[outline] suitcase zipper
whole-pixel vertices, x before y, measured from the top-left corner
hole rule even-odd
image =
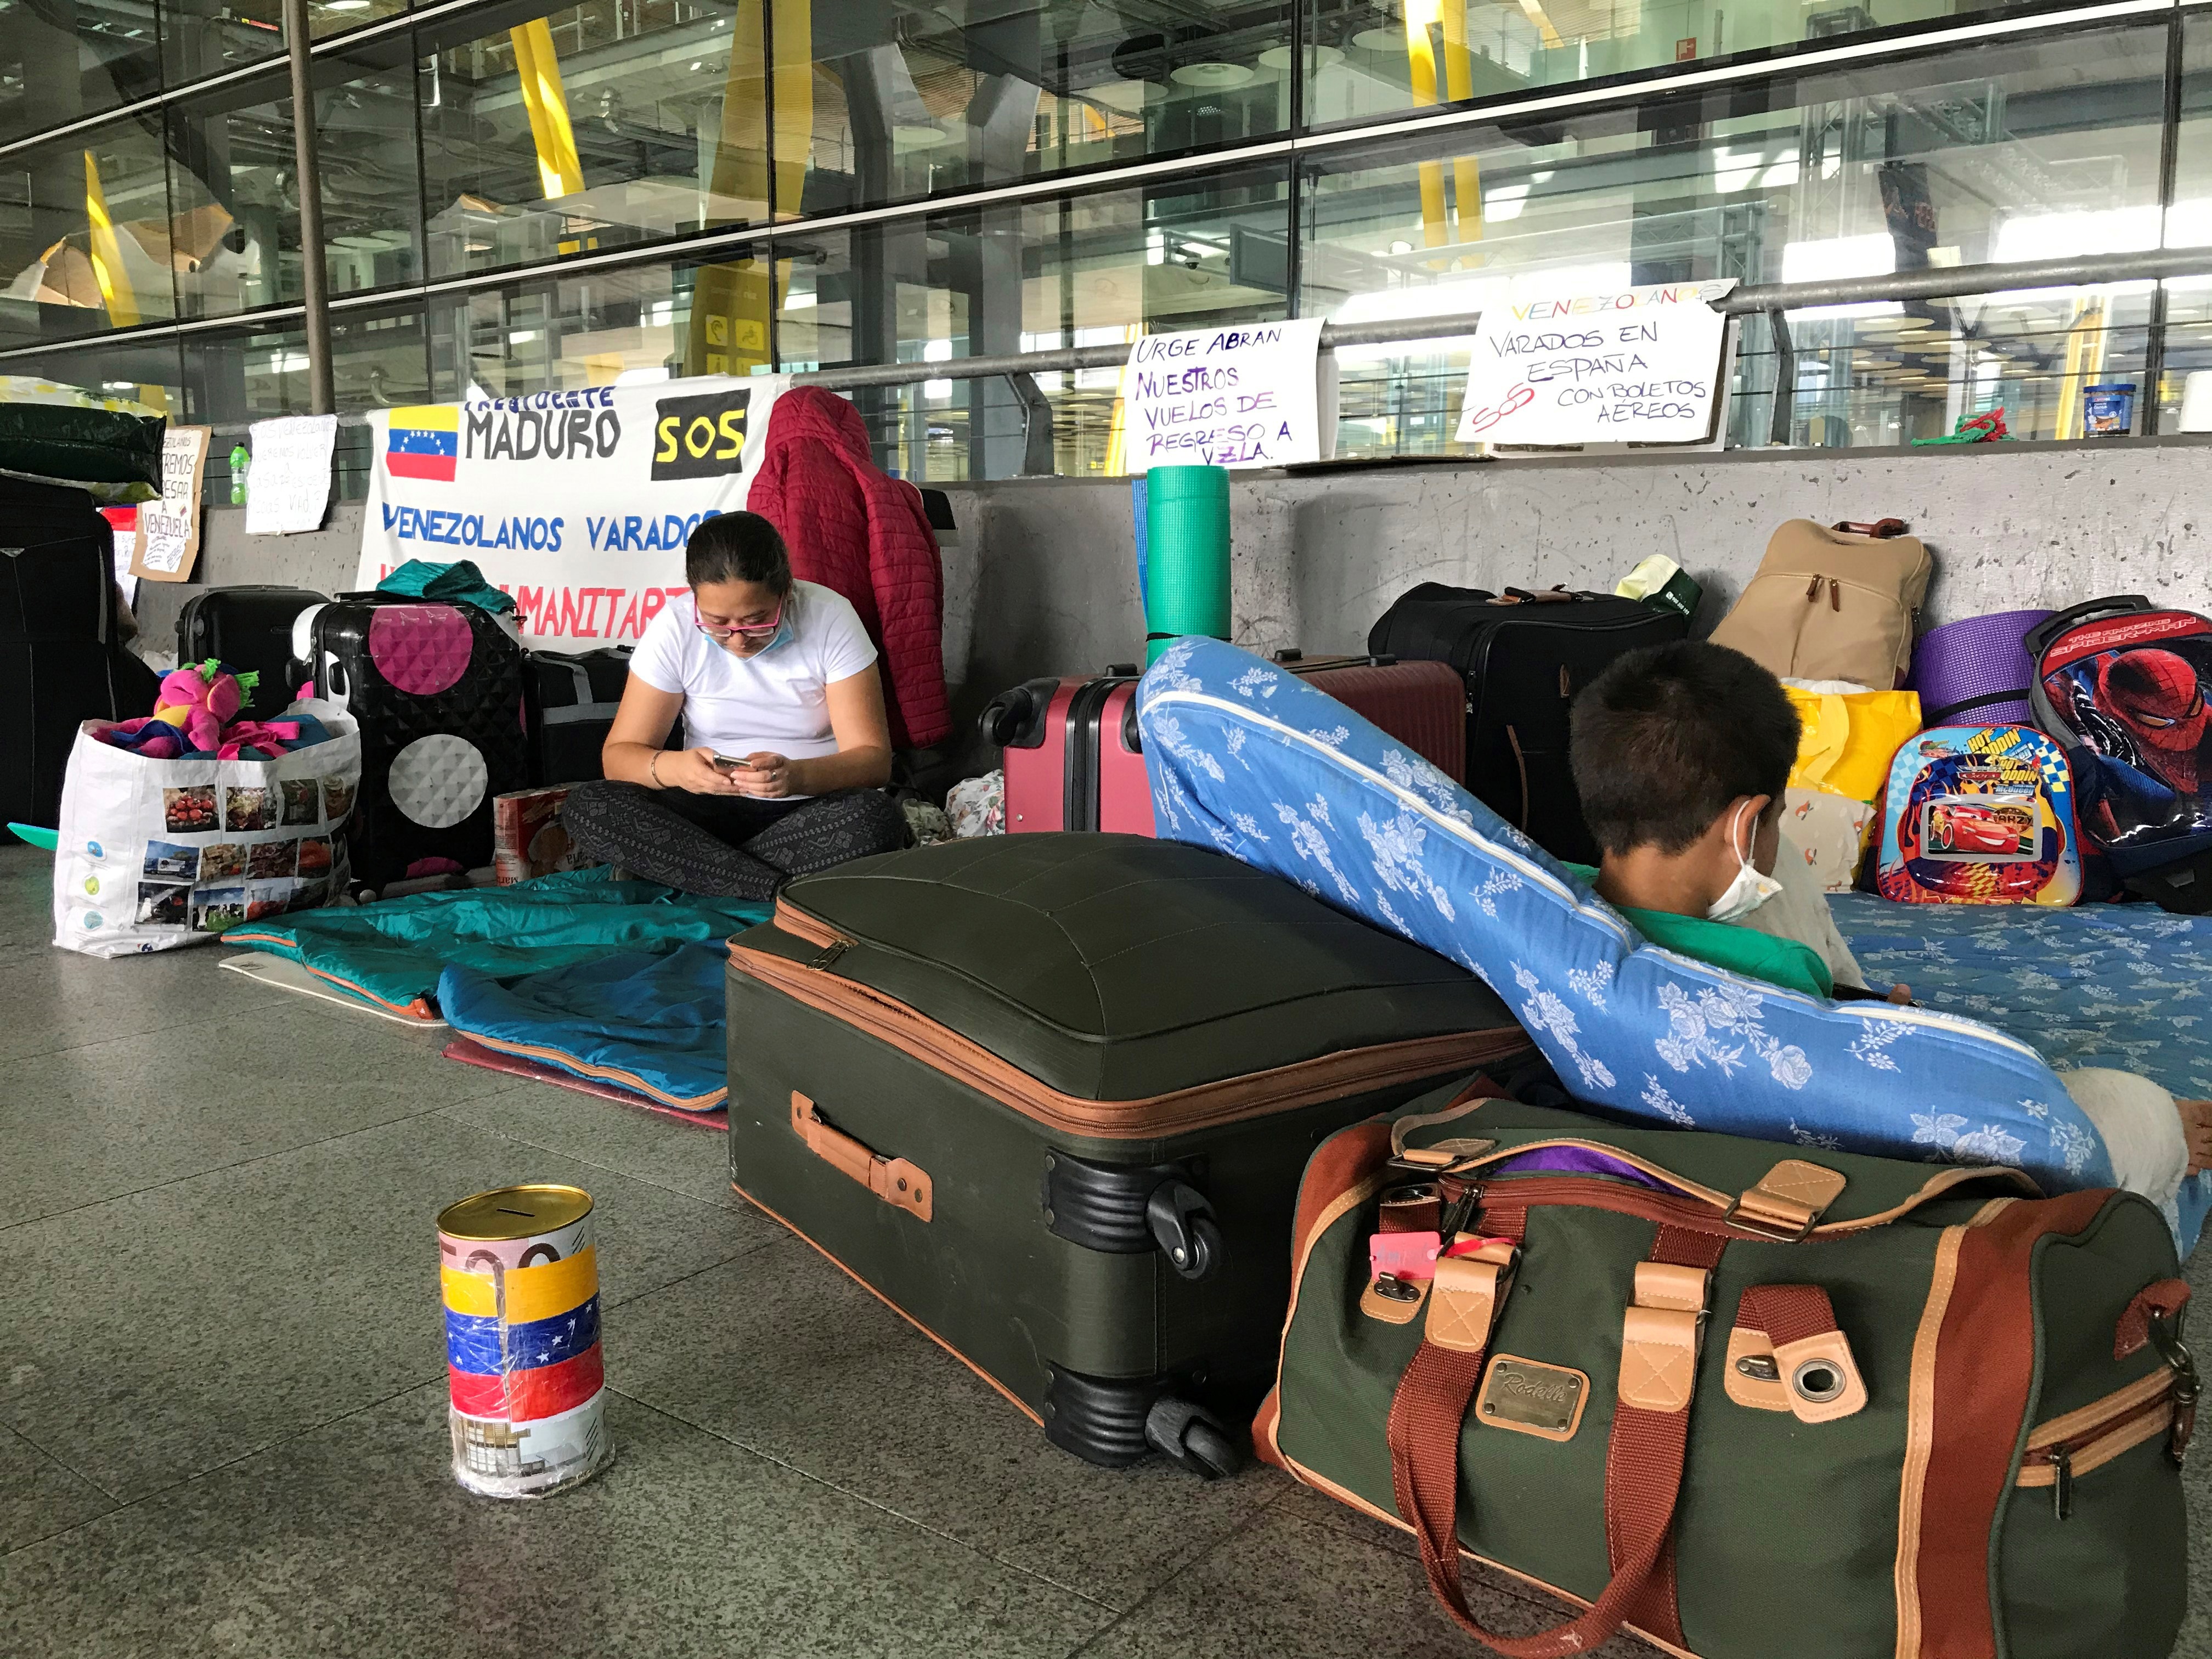
[[[2054,1517],[2063,1522],[2071,1516],[2075,1480],[2174,1426],[2184,1380],[2170,1365],[2148,1374],[2106,1396],[2032,1431],[2015,1484],[2021,1489],[2051,1488]]]
[[[1029,1117],[1072,1133],[1121,1139],[1179,1133],[1335,1101],[1484,1066],[1526,1051],[1529,1042],[1519,1027],[1444,1034],[1335,1052],[1263,1072],[1244,1074],[1138,1100],[1100,1100],[1057,1091],[970,1039],[880,991],[819,968],[732,940],[728,947],[732,968],[833,1018],[860,1030]],[[831,962],[853,943],[809,917],[810,927],[798,935],[822,946]],[[781,928],[787,912],[779,905],[776,920]]]

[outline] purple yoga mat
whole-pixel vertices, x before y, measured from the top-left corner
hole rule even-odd
[[[2033,724],[2027,691],[2034,679],[2034,665],[2021,641],[2029,629],[2054,613],[2047,610],[2022,610],[1965,618],[1931,629],[1918,639],[1908,685],[1920,695],[1923,726]]]

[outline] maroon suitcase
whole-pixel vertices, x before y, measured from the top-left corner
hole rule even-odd
[[[984,711],[981,726],[986,739],[1004,748],[1006,827],[1010,834],[1063,829],[1149,835],[1155,833],[1151,798],[1133,711],[1137,674],[1133,665],[1113,665],[1099,678],[1037,678],[1000,695]],[[1339,699],[1459,781],[1465,780],[1465,683],[1447,664],[1362,655],[1307,658],[1293,649],[1276,653],[1274,660]]]

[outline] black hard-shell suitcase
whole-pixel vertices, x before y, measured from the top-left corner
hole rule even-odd
[[[527,787],[529,774],[522,645],[488,613],[476,607],[373,592],[345,594],[313,611],[307,629],[314,685],[322,695],[343,703],[360,726],[363,766],[358,803],[348,831],[354,879],[369,890],[444,870],[446,860],[465,871],[489,866],[493,856],[493,796]]]
[[[1595,865],[1600,854],[1584,822],[1568,761],[1569,720],[1573,696],[1615,659],[1632,649],[1686,638],[1689,618],[1617,596],[1508,588],[1504,594],[1426,582],[1400,596],[1375,623],[1369,635],[1370,652],[1446,662],[1463,676],[1467,689],[1467,787],[1551,853],[1567,860]]]
[[[530,708],[530,739],[532,782],[541,787],[596,780],[604,776],[600,753],[627,684],[632,647],[615,647],[573,654],[539,651],[528,653],[526,660],[526,689]]]
[[[81,723],[89,720],[118,720],[152,713],[159,678],[121,644],[111,529],[83,490],[0,477],[0,706],[9,710],[10,737],[0,744],[0,820],[56,824],[67,763]]]
[[[1289,1290],[1287,1243],[1300,1173],[1315,1145],[1338,1128],[1530,1047],[1502,1002],[1465,969],[1310,898],[1292,884],[1210,851],[1133,836],[1064,834],[977,838],[866,859],[792,882],[772,919],[731,941],[729,1144],[733,1184],[977,1370],[1064,1449],[1103,1466],[1127,1465],[1154,1449],[1211,1473],[1234,1461],[1221,1425],[1244,1423],[1269,1382]]]
[[[209,588],[185,602],[175,625],[179,664],[218,659],[235,671],[252,671],[260,676],[248,709],[254,717],[267,719],[289,703],[295,679],[304,677],[304,668],[295,667],[294,625],[302,612],[327,600],[327,595],[310,590],[268,584]]]

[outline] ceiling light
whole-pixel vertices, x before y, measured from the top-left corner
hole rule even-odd
[[[895,124],[892,132],[895,149],[927,149],[946,146],[956,142],[955,136],[933,124]]]
[[[1288,46],[1274,46],[1260,52],[1257,61],[1261,66],[1275,70],[1288,70],[1292,62],[1292,51]],[[1316,71],[1341,63],[1346,54],[1340,48],[1325,45],[1316,45],[1308,49],[1312,69]]]
[[[1407,38],[1403,28],[1395,27],[1380,27],[1358,32],[1351,37],[1351,44],[1364,51],[1376,52],[1399,52],[1406,50]]]
[[[1226,89],[1240,87],[1255,79],[1253,70],[1242,65],[1218,61],[1206,60],[1181,65],[1170,71],[1170,78],[1180,84],[1195,88]]]

